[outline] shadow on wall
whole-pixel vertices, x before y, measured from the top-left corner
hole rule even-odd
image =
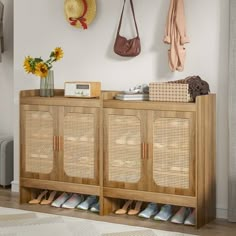
[[[0,64],[0,107],[1,111],[0,122],[0,133],[11,135],[13,134],[13,97],[13,40],[13,0],[0,0],[4,6],[3,22],[4,44],[4,52],[2,55],[2,61]]]
[[[122,7],[123,7],[123,3],[121,0],[121,3],[118,9],[117,8],[118,14],[118,16],[116,20],[116,25],[115,23],[111,39],[109,45],[107,49],[107,54],[106,52],[107,57],[113,60],[118,61],[127,61],[132,59],[134,57],[125,57],[115,54],[114,50],[114,46],[117,34],[119,23],[121,15]],[[125,37],[122,32],[122,29],[126,28],[127,25],[129,25],[129,29],[134,32],[131,33],[132,37],[126,37],[128,40],[137,36],[136,30],[135,28],[133,16],[131,12],[131,7],[129,1],[127,1],[124,10],[124,14],[120,30],[120,35]],[[135,11],[135,2],[134,4],[134,13]],[[138,19],[137,22],[137,26],[139,29],[138,23]],[[129,17],[125,17],[128,15],[129,15]]]
[[[216,127],[217,125],[216,134],[216,156],[217,160],[216,173],[216,183],[222,187],[217,189],[217,196],[219,199],[217,205],[220,205],[222,210],[226,211],[228,206],[227,207],[228,191],[228,175],[223,173],[228,173],[228,143],[229,145],[228,129],[225,127],[228,127],[228,87],[229,73],[228,69],[229,61],[228,49],[229,45],[229,17],[226,15],[229,11],[229,1],[220,1],[219,27],[219,31],[217,37],[219,39],[218,58],[218,65],[216,69],[218,73],[218,81],[214,83],[218,84],[216,93],[217,95],[217,106],[216,111],[217,109]],[[224,202],[221,202],[221,199],[224,199]]]
[[[163,41],[164,36],[165,32],[165,28],[169,7],[169,1],[161,1],[156,4],[156,18],[153,20],[148,19],[148,14],[145,14],[145,17],[141,18],[138,17],[138,12],[139,8],[141,8],[143,3],[140,2],[140,5],[136,8],[134,4],[134,9],[135,13],[137,8],[136,18],[137,20],[137,25],[139,30],[141,43],[141,52],[140,57],[144,52],[143,50],[145,41],[144,40],[145,36],[142,34],[149,33],[153,26],[148,27],[148,23],[154,25],[155,32],[152,33],[153,41],[148,53],[152,53],[156,55],[154,64],[156,64],[156,78],[162,78],[169,79],[173,78],[173,74],[170,70],[168,63],[168,53],[169,45],[166,45]],[[132,15],[130,7],[129,3],[125,6],[124,17],[123,22],[121,28],[121,36],[125,36],[128,39],[134,38],[137,35],[136,32]],[[127,61],[133,59],[128,57],[122,57],[115,54],[113,49],[114,45],[120,18],[121,11],[122,9],[123,3],[122,0],[118,10],[118,16],[116,21],[116,25],[114,27],[112,35],[112,41],[111,39],[109,45],[107,48],[106,56],[112,60],[121,61]],[[127,29],[127,24],[133,32],[131,34],[132,36],[127,37],[122,33],[122,29]],[[127,18],[127,12],[130,15]],[[142,22],[143,19],[146,22]]]
[[[3,39],[4,41],[3,34],[3,21],[4,9],[4,5],[0,0],[0,63],[2,59],[2,54],[4,51],[4,43]]]
[[[169,45],[164,44],[163,40],[165,32],[165,28],[167,16],[169,8],[169,1],[161,1],[158,9],[159,11],[157,15],[156,24],[155,28],[156,30],[153,44],[151,50],[155,52],[156,52],[156,64],[158,64],[156,74],[157,72],[156,78],[164,78],[169,79],[173,77],[173,73],[171,72],[169,67],[168,64],[168,51]],[[166,14],[164,14],[166,17],[163,17],[163,11]]]

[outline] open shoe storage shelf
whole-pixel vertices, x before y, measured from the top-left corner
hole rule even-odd
[[[81,99],[75,98],[64,98],[64,90],[55,90],[55,97],[48,98],[39,96],[39,90],[28,90],[20,92],[20,203],[27,203],[39,189],[55,190],[59,192],[77,193],[98,196],[100,203],[100,215],[108,215],[121,206],[122,199],[190,207],[195,209],[196,219],[196,227],[200,227],[214,219],[216,214],[215,197],[215,95],[198,96],[195,103],[156,102],[146,101],[121,101],[113,99],[117,92],[104,91],[100,98]]]

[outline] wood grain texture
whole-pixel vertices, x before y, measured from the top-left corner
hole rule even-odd
[[[146,131],[145,127],[146,121],[145,113],[141,110],[119,109],[112,109],[104,108],[104,165],[104,186],[109,187],[130,189],[139,190],[147,190],[146,182],[146,161],[142,158],[141,153],[141,145],[145,140],[145,135]],[[130,145],[125,142],[124,144],[116,144],[115,142],[119,139],[129,140],[127,138],[133,139],[138,138],[136,137],[140,136],[140,138],[135,145]],[[121,181],[115,179],[122,175],[118,171],[122,168],[122,172],[126,177],[127,181]],[[135,164],[136,162],[135,168],[130,167],[128,164],[123,164],[129,162],[129,156]],[[113,172],[117,172],[116,177],[112,180],[108,177],[113,174]],[[131,130],[130,127],[133,123],[131,122],[136,122],[137,126],[135,130],[133,126]],[[115,166],[113,166],[112,160],[121,162],[121,164],[119,163]],[[135,180],[128,180],[130,175],[134,176]],[[109,140],[110,136],[116,137],[116,140]],[[132,155],[130,150],[134,151],[136,155]],[[111,125],[110,123],[117,124],[118,125]],[[116,126],[116,132],[114,130]],[[122,120],[119,118],[123,118]],[[123,167],[119,167],[119,165]]]
[[[20,91],[20,97],[39,97],[40,95],[40,90],[38,89],[34,90],[24,90]],[[64,96],[64,89],[55,89],[54,92],[55,96]]]
[[[21,105],[20,115],[20,148],[21,148],[20,152],[21,156],[20,171],[22,177],[34,178],[38,179],[42,179],[57,180],[57,171],[56,167],[58,158],[56,152],[47,155],[54,155],[48,157],[49,165],[52,158],[52,170],[48,173],[40,173],[38,163],[36,157],[35,159],[30,156],[30,149],[31,151],[35,148],[38,148],[41,144],[41,138],[43,139],[42,135],[45,131],[45,135],[49,136],[48,141],[51,144],[53,140],[53,136],[58,135],[57,130],[57,111],[55,107],[36,105]],[[48,128],[41,133],[40,130],[43,131],[44,127],[44,123],[47,127],[48,124],[41,119],[45,114],[53,120],[53,126]],[[33,127],[33,122],[32,116],[34,116],[35,122],[40,122],[40,125],[36,127]],[[29,169],[37,169],[37,167],[39,171],[35,172],[30,172]],[[37,151],[33,154],[39,154]],[[38,142],[38,145],[35,143]]]
[[[180,206],[192,207],[195,208],[197,204],[196,197],[187,196],[183,196],[171,194],[159,193],[149,192],[143,191],[129,190],[125,189],[113,188],[104,187],[104,196],[107,197],[115,198],[120,199],[124,199],[137,200],[147,202],[154,202],[164,204],[170,204]]]
[[[20,180],[21,184],[21,187],[29,188],[42,189],[54,190],[64,192],[73,193],[77,193],[95,195],[99,196],[100,194],[100,190],[99,186],[88,185],[82,184],[69,183],[56,181],[42,180],[37,180],[25,178],[21,178]]]
[[[99,203],[100,205],[100,211],[99,213],[102,217],[105,213],[105,205],[106,207],[105,200],[103,194],[103,180],[104,172],[103,165],[104,167],[103,152],[103,144],[104,146],[103,137],[104,133],[103,126],[103,98],[101,95],[100,100],[100,108],[98,114],[99,118],[98,131],[98,136],[99,136],[97,144],[98,144],[99,157],[98,160],[98,170],[99,174],[98,179],[99,177],[100,193]]]
[[[100,214],[107,219],[106,215],[112,213],[120,204],[125,199],[138,200],[146,203],[151,202],[155,202],[161,204],[171,204],[177,206],[182,206],[191,207],[196,209],[197,222],[197,227],[203,226],[215,218],[215,132],[215,94],[205,96],[197,97],[196,103],[150,102],[146,101],[119,101],[113,99],[117,91],[109,91],[103,92],[101,97],[97,99],[64,98],[61,90],[57,91],[55,97],[51,98],[43,98],[39,97],[39,91],[35,90],[21,92],[20,125],[20,153],[21,157],[20,166],[20,203],[27,203],[37,191],[41,189],[45,189],[75,193],[88,194],[100,196]],[[156,186],[153,181],[153,137],[154,130],[153,123],[156,117],[167,118],[174,118],[188,120],[189,126],[189,184],[189,189],[160,186]],[[137,183],[110,181],[108,172],[109,160],[109,116],[117,116],[121,117],[134,118],[140,122],[140,138],[138,147],[141,150],[136,160],[140,163],[140,178]],[[64,139],[64,123],[65,115],[71,112],[85,114],[93,114],[95,122],[94,145],[95,160],[94,165],[94,179],[78,178],[72,177],[65,175],[64,166]],[[26,160],[24,159],[25,153],[24,145],[26,144],[25,134],[26,122],[24,115],[25,111],[36,110],[51,112],[54,120],[53,132],[56,137],[57,151],[54,155],[53,172],[47,175],[35,173],[26,173],[25,168]],[[111,216],[114,221],[122,222],[122,217]],[[129,125],[125,125],[125,130],[129,131]],[[159,228],[163,227],[161,223]],[[150,225],[145,222],[145,225]],[[171,225],[171,228],[176,226]]]
[[[112,223],[124,224],[129,225],[169,231],[192,234],[196,235],[205,236],[235,236],[236,228],[236,223],[230,223],[226,220],[216,219],[207,224],[199,229],[192,227],[182,225],[178,225],[167,222],[166,223],[155,221],[152,219],[143,219],[139,217],[135,216],[129,216],[127,215],[119,216],[112,214],[112,210],[104,216],[100,216],[89,211],[84,211],[76,209],[73,210],[69,209],[58,208],[47,206],[38,205],[20,204],[19,201],[19,194],[10,191],[10,189],[4,189],[0,187],[0,206],[3,207],[19,209],[50,214],[74,217],[85,219],[100,221],[104,221]],[[115,199],[105,198],[111,201],[111,205]],[[119,207],[118,202],[116,207]]]
[[[196,181],[197,187],[197,226],[199,227],[215,219],[216,215],[216,186],[215,167],[216,145],[215,130],[216,124],[215,113],[216,99],[215,95],[211,94],[212,95],[198,97],[196,102],[197,106],[197,111],[196,144],[197,148],[196,152],[197,156],[197,163],[196,167],[197,177]]]
[[[112,99],[114,100],[105,100],[104,103],[104,107],[107,108],[127,109],[144,110],[157,110],[174,111],[178,110],[179,111],[196,111],[196,104],[194,103],[182,103],[166,102],[162,102],[142,101],[122,101],[116,100]]]
[[[149,163],[149,170],[147,171],[149,178],[148,184],[149,186],[149,191],[163,193],[191,196],[195,196],[195,112],[169,111],[153,111],[148,114],[148,120],[149,128],[147,129],[150,134],[148,142],[149,146],[149,155],[148,159]],[[155,170],[157,168],[160,172],[163,171],[163,174],[157,174]],[[155,148],[154,145],[158,145],[158,148]],[[162,182],[167,184],[165,185],[161,185]],[[155,171],[155,180],[153,177]],[[170,180],[167,179],[169,175]],[[160,124],[157,127],[156,124]],[[165,127],[167,123],[168,127]],[[157,184],[159,180],[160,184]]]
[[[56,96],[51,98],[45,98],[39,97],[39,90],[29,90],[20,92],[20,148],[20,200],[23,203],[27,202],[32,197],[33,189],[44,189],[60,191],[80,193],[97,195],[99,196],[101,192],[101,188],[99,185],[99,163],[101,150],[99,141],[100,137],[100,109],[98,109],[102,104],[100,98],[90,99],[67,98],[63,97],[64,90],[56,90]],[[26,131],[30,128],[35,128],[31,122],[27,124],[26,116],[27,112],[33,112],[32,116],[36,116],[46,113],[50,114],[53,120],[53,135],[51,139],[53,147],[53,162],[52,171],[47,174],[27,171],[26,168],[27,163],[26,154],[26,147],[28,144],[30,137],[26,137]],[[72,114],[88,123],[88,121],[83,118],[88,116],[93,123],[89,127],[83,128],[82,133],[80,130],[76,130],[77,126],[75,126],[72,132],[76,133],[76,137],[71,137],[77,140],[82,137],[77,137],[78,133],[88,139],[87,146],[91,145],[94,160],[92,173],[93,172],[92,178],[76,177],[65,172],[65,163],[64,150],[65,152],[64,134],[65,118],[67,114]],[[80,150],[74,150],[74,156],[86,155],[86,147],[83,151],[83,146],[80,145]],[[46,132],[52,127],[45,126],[42,133]],[[41,123],[43,119],[39,118],[39,129],[41,129]],[[80,143],[82,144],[87,145],[83,139]],[[40,146],[41,139],[39,140],[38,147]],[[91,188],[87,187],[91,184]]]

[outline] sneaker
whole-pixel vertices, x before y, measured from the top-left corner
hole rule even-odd
[[[138,214],[139,217],[146,218],[150,218],[158,212],[158,205],[155,203],[149,203],[145,209]]]
[[[154,220],[156,220],[167,221],[172,215],[172,206],[170,205],[166,205],[162,206],[162,207],[160,211],[157,215],[154,216]]]
[[[98,201],[92,205],[90,209],[90,211],[98,213],[100,209],[99,201]]]
[[[84,201],[77,206],[77,208],[84,210],[88,210],[93,204],[97,202],[97,196],[91,195],[92,196],[88,196],[85,201]]]
[[[84,199],[82,195],[76,194],[74,193],[67,201],[62,204],[62,208],[67,208],[71,209],[76,207],[79,203],[81,203]]]
[[[190,212],[190,208],[182,207],[181,207],[177,213],[171,218],[171,222],[174,223],[179,224],[183,224],[185,219],[189,214]]]
[[[62,205],[70,196],[69,194],[64,192],[64,193],[61,194],[57,199],[52,202],[51,206],[57,207],[61,207]]]
[[[193,209],[191,213],[190,211],[190,213],[187,217],[184,222],[185,225],[190,225],[194,226],[195,224],[195,208],[194,211]]]

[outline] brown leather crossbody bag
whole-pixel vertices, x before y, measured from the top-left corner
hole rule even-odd
[[[114,46],[114,52],[119,55],[121,56],[128,57],[134,57],[140,54],[141,50],[141,46],[138,29],[135,16],[133,2],[134,1],[130,0],[130,3],[132,11],[134,21],[137,35],[135,38],[129,39],[126,38],[120,35],[120,30],[122,22],[123,14],[126,1],[127,0],[124,0],[123,8],[122,11],[118,28]]]

